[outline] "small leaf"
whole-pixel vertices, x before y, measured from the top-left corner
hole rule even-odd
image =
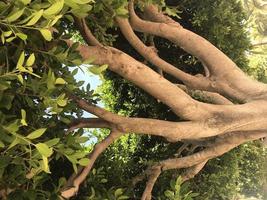
[[[106,179],[101,179],[100,182],[103,183],[107,183],[109,181]]]
[[[59,138],[56,138],[49,140],[44,143],[49,147],[51,147],[59,143],[60,139]]]
[[[17,36],[12,36],[14,37],[10,37],[6,39],[6,42],[10,42],[14,40],[16,37]]]
[[[0,148],[1,148],[5,147],[5,145],[1,140],[0,142]]]
[[[13,12],[5,19],[9,22],[12,22],[16,20],[21,17],[24,12],[25,7],[24,9],[23,7],[23,9]]]
[[[100,74],[108,68],[108,66],[109,65],[105,64],[100,66],[99,67],[95,66],[90,67],[89,70],[90,72],[96,75],[99,75]]]
[[[25,5],[26,5],[30,3],[32,1],[30,0],[19,0]]]
[[[117,200],[122,200],[129,199],[129,197],[125,195],[120,196]]]
[[[42,35],[43,36],[45,40],[50,41],[52,40],[52,33],[47,29],[41,29],[39,30]]]
[[[3,45],[5,42],[5,38],[3,34],[1,34],[1,41]]]
[[[63,7],[64,3],[64,0],[59,0],[57,1],[53,4],[47,9],[44,11],[44,15],[47,16],[51,15],[55,15],[61,11]]]
[[[63,99],[57,99],[57,101],[56,101],[59,106],[64,107],[67,105],[67,100]]]
[[[30,67],[31,66],[32,66],[35,61],[35,56],[33,52],[29,57],[26,62],[26,66]]]
[[[56,86],[57,84],[62,85],[66,84],[66,81],[62,78],[57,78],[55,82]]]
[[[40,128],[42,129],[38,129],[32,132],[27,136],[25,137],[29,139],[34,139],[38,138],[43,135],[43,134],[46,130],[46,128]]]
[[[3,34],[5,37],[9,37],[12,33],[12,31],[5,31],[7,32],[3,32]]]
[[[24,81],[22,75],[20,74],[18,75],[17,76],[17,77],[20,83],[23,84]]]
[[[49,173],[51,173],[49,168],[48,161],[47,157],[43,156],[42,157],[42,165],[41,165],[44,172]]]
[[[63,15],[57,15],[49,25],[52,26],[54,26],[60,18],[62,18]]]
[[[78,68],[74,69],[71,73],[73,77],[74,76],[78,73]]]
[[[53,152],[51,148],[49,148],[46,144],[42,143],[39,143],[35,145],[36,149],[38,150],[40,154],[46,157],[50,157],[51,156]]]
[[[27,22],[29,23],[26,24],[26,26],[31,26],[37,23],[40,18],[42,17],[44,10],[42,9],[38,11],[33,15],[33,16],[31,20]]]
[[[90,160],[91,159],[85,158],[83,158],[79,160],[78,163],[79,164],[82,166],[87,166],[89,164]]]
[[[15,138],[11,144],[9,145],[8,149],[10,149],[20,143],[22,141],[17,137],[15,137]]]
[[[117,189],[114,193],[114,194],[116,198],[121,195],[123,194],[123,190],[124,189],[121,188]]]
[[[21,115],[22,119],[24,119],[25,121],[26,117],[26,111],[23,109],[21,109]]]
[[[173,198],[174,196],[174,192],[169,190],[166,190],[164,193],[165,196],[169,198]]]
[[[21,53],[18,61],[16,67],[17,69],[23,65],[25,58],[25,54],[23,50],[22,53]]]
[[[17,36],[24,41],[27,40],[27,35],[23,33],[16,33],[16,37]]]
[[[21,109],[21,117],[22,115],[21,123],[23,126],[27,126],[28,125],[26,121],[26,111],[23,109]]]

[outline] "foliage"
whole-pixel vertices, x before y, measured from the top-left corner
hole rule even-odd
[[[166,199],[169,200],[191,200],[196,199],[194,198],[200,195],[197,193],[193,193],[192,191],[188,191],[188,183],[184,183],[183,184],[182,179],[180,175],[176,180],[177,181],[171,180],[170,185],[171,188],[167,190],[166,189],[164,193],[165,199],[164,197],[160,198],[159,196],[158,200]]]
[[[78,165],[85,166],[88,162],[83,144],[88,138],[84,137],[81,130],[73,134],[66,135],[65,131],[75,114],[80,117],[83,113],[68,98],[68,92],[79,93],[94,102],[93,98],[88,92],[80,89],[82,82],[77,82],[73,77],[77,70],[71,72],[67,66],[75,66],[84,63],[75,51],[76,46],[69,48],[62,39],[68,38],[61,21],[64,15],[66,21],[71,14],[86,15],[92,6],[86,1],[70,4],[71,1],[39,1],[21,0],[19,1],[0,2],[0,25],[1,35],[0,58],[0,133],[0,190],[8,188],[12,191],[9,195],[9,199],[40,199],[56,199],[59,188],[63,183],[60,177],[64,177],[71,172],[72,168],[76,171]],[[66,163],[65,171],[56,168],[59,163]]]

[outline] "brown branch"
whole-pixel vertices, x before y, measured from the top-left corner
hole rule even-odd
[[[179,158],[168,159],[157,163],[143,172],[143,173],[137,176],[133,179],[133,183],[135,184],[140,181],[141,181],[148,175],[152,172],[155,167],[159,168],[163,171],[173,169],[189,168],[189,171],[183,175],[185,179],[195,176],[202,168],[206,162],[210,159],[217,157],[227,152],[243,143],[248,141],[255,140],[265,137],[267,134],[266,132],[262,132],[245,132],[237,133],[235,132],[227,134],[223,137],[217,138],[213,145],[201,151],[185,157]]]
[[[203,103],[201,103],[193,99],[183,91],[167,80],[142,63],[139,62],[134,59],[126,54],[116,49],[109,47],[93,47],[84,45],[80,45],[78,48],[79,52],[84,59],[94,58],[94,64],[109,64],[109,69],[114,72],[120,75],[134,84],[141,88],[147,92],[152,96],[168,106],[172,109],[174,113],[185,119],[198,119],[210,115],[210,105]]]
[[[87,176],[90,172],[96,160],[103,151],[118,138],[124,134],[116,130],[112,130],[110,134],[102,141],[100,143],[96,144],[93,150],[89,155],[88,157],[90,160],[89,164],[81,170],[80,169],[78,174],[76,174],[72,175],[65,186],[61,191],[61,196],[64,198],[69,198],[74,196],[78,191],[81,183],[85,180]]]
[[[154,50],[154,49],[147,46],[136,36],[130,25],[128,21],[128,19],[124,18],[116,17],[116,20],[120,28],[120,29],[124,36],[130,44],[134,47],[137,52],[143,56],[143,57],[154,65],[161,69],[165,72],[184,82],[184,84],[197,85],[207,85],[202,87],[207,87],[208,81],[208,80],[202,77],[198,77],[190,75],[175,67],[169,63],[160,58]]]
[[[70,123],[69,128],[66,133],[67,134],[75,130],[75,129],[82,128],[111,128],[113,125],[110,123],[101,119],[97,118],[80,118],[75,120]]]
[[[213,127],[208,127],[204,121],[200,121],[172,122],[162,120],[142,118],[134,118],[124,117],[110,112],[106,110],[95,105],[93,105],[86,101],[74,95],[69,95],[71,99],[75,100],[80,108],[91,113],[108,122],[112,123],[115,128],[122,132],[134,132],[140,134],[148,134],[160,136],[164,137],[168,140],[174,142],[181,140],[181,139],[200,138],[213,136],[220,133],[221,135],[222,131],[217,131],[220,129]]]
[[[258,131],[260,132],[245,132],[235,133],[237,132],[230,133],[224,137],[219,138],[215,141],[213,145],[197,153],[182,158],[170,159],[160,162],[163,171],[166,170],[172,169],[187,168],[195,165],[210,159],[221,155],[227,152],[243,143],[248,142],[246,141],[256,140],[266,136],[267,134],[266,132],[262,132]]]
[[[197,175],[204,167],[208,160],[205,161],[200,163],[187,169],[186,170],[181,176],[182,176],[182,180],[185,181],[186,181],[195,177],[195,175]]]
[[[266,98],[267,94],[267,85],[256,81],[247,76],[237,67],[235,63],[222,52],[202,37],[192,32],[181,27],[170,25],[166,23],[146,21],[139,18],[135,13],[133,5],[133,0],[131,0],[129,4],[130,21],[132,26],[135,30],[159,36],[168,39],[182,48],[189,53],[197,57],[209,70],[211,74],[209,84],[204,87],[201,85],[197,86],[193,84],[187,83],[190,88],[210,91],[219,93],[225,96],[244,102],[251,101],[255,99]],[[158,12],[152,4],[146,7],[146,15],[151,17],[151,19],[162,17],[162,13]]]
[[[161,172],[161,170],[160,166],[156,166],[151,169],[150,174],[148,180],[146,184],[146,187],[142,195],[141,200],[151,200],[151,194],[155,183],[159,176]]]
[[[88,45],[97,46],[103,46],[94,36],[88,27],[84,18],[81,19],[77,17],[73,18],[75,19],[75,23],[83,38]]]
[[[185,85],[180,84],[176,84],[178,87],[182,89],[186,92],[190,94],[194,93],[200,95],[200,96],[204,95],[204,96],[209,98],[212,102],[213,103],[219,105],[233,105],[233,103],[229,100],[223,96],[217,93],[213,92],[206,91],[194,90],[191,89],[186,87]]]

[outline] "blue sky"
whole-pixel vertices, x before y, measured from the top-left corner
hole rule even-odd
[[[78,73],[74,76],[76,80],[81,81],[85,81],[84,85],[80,87],[85,87],[88,83],[90,84],[90,88],[94,90],[101,84],[101,81],[99,77],[100,76],[94,75],[87,70],[88,66],[83,66],[83,65],[78,68]],[[86,118],[91,117],[96,117],[91,114],[84,112],[84,116],[82,116]],[[69,69],[72,71],[77,68],[75,67]],[[103,107],[103,104],[101,103],[97,104],[102,107]]]

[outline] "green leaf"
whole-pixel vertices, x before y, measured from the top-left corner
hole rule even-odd
[[[75,0],[76,3],[81,4],[86,4],[90,2],[92,2],[92,0]]]
[[[15,138],[11,144],[9,145],[8,149],[10,149],[15,146],[21,142],[21,139],[17,137],[15,137]]]
[[[27,40],[27,35],[23,33],[16,33],[16,37],[17,36],[24,41]]]
[[[3,34],[5,37],[9,37],[12,33],[12,31],[5,31],[7,32],[3,32]]]
[[[180,175],[176,180],[176,185],[181,185],[183,182],[182,177]]]
[[[17,76],[17,77],[20,83],[23,84],[24,81],[22,75],[20,74],[18,75]]]
[[[42,164],[41,164],[43,171],[47,173],[51,173],[49,168],[48,161],[47,157],[46,156],[42,156]]]
[[[67,100],[65,99],[57,99],[57,101],[56,101],[59,106],[64,107],[67,105]]]
[[[5,42],[5,38],[2,32],[1,37],[1,41],[3,45]]]
[[[63,15],[58,15],[55,17],[54,18],[50,24],[48,25],[53,26],[54,26],[60,18],[62,18]]]
[[[100,74],[108,68],[108,66],[109,65],[105,64],[100,66],[99,67],[95,66],[90,67],[89,70],[90,72],[96,75],[99,75]]]
[[[18,131],[19,129],[19,120],[16,120],[14,121],[7,126],[3,126],[4,129],[10,133],[14,133]]]
[[[76,138],[75,137],[75,142],[78,143],[84,143],[89,140],[89,138],[85,136],[80,137]]]
[[[121,188],[117,189],[114,193],[114,194],[116,198],[123,194],[123,190],[124,189]]]
[[[58,85],[62,85],[66,84],[66,81],[62,78],[57,78],[55,82],[56,86],[58,83]]]
[[[32,1],[30,0],[19,0],[25,5],[26,5],[30,3]]]
[[[78,163],[79,165],[83,166],[87,166],[89,164],[90,160],[91,159],[85,158],[83,158],[79,160]]]
[[[174,196],[174,192],[169,190],[166,190],[164,193],[165,196],[169,198],[173,198]]]
[[[43,134],[46,130],[46,128],[40,128],[42,129],[38,129],[32,132],[27,136],[25,137],[29,139],[34,139],[38,138],[43,135]]]
[[[20,55],[19,59],[17,63],[16,68],[17,69],[23,65],[25,58],[25,54],[23,50],[22,53]]]
[[[47,9],[44,11],[44,16],[55,15],[61,11],[64,5],[64,0],[59,0],[57,1],[53,4]]]
[[[25,8],[23,8],[23,9],[15,11],[10,12],[12,13],[5,19],[9,22],[12,22],[16,20],[21,17],[24,12]]]
[[[40,154],[46,157],[50,157],[52,154],[53,152],[54,151],[45,144],[43,143],[39,143],[35,145],[36,149],[38,150]]]
[[[0,142],[0,148],[1,148],[5,147],[5,145],[1,140]]]
[[[78,73],[78,68],[74,69],[71,73],[73,77],[74,76]]]
[[[14,37],[10,37],[6,39],[6,42],[10,42],[14,40],[16,37],[17,36],[12,36]]]
[[[30,67],[31,66],[32,66],[35,61],[35,56],[33,52],[29,57],[26,62],[26,66]]]
[[[129,197],[125,195],[120,196],[117,200],[122,200],[129,199]]]
[[[37,23],[38,21],[42,16],[44,12],[44,10],[42,9],[40,10],[35,13],[34,14],[30,21],[27,21],[29,22],[25,25],[27,26],[31,26]]]
[[[56,138],[49,140],[44,143],[49,147],[51,147],[59,143],[60,139],[59,138]]]
[[[42,35],[43,36],[45,40],[50,41],[52,40],[52,34],[50,30],[46,29],[41,29],[39,30]]]
[[[123,7],[118,7],[120,8],[116,9],[116,14],[120,16],[124,16],[128,14],[128,10],[127,9]]]
[[[22,120],[21,118],[21,123],[23,126],[27,126],[28,125],[26,121],[26,111],[23,109],[21,109],[21,114]]]
[[[0,81],[0,91],[3,91],[9,88],[10,88],[10,81]]]

